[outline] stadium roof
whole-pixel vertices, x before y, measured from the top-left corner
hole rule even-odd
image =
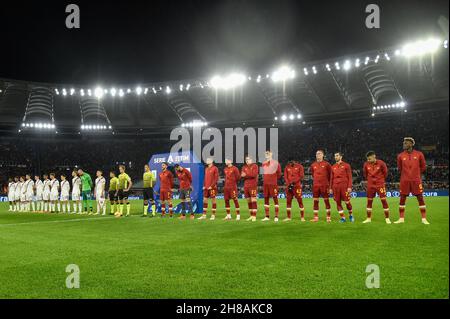
[[[323,61],[314,61],[301,65],[294,65],[258,74],[235,74],[204,78],[136,85],[126,85],[110,88],[27,82],[0,78],[0,130],[5,131],[17,131],[34,124],[44,130],[78,133],[82,128],[90,131],[123,132],[139,130],[149,131],[175,127],[196,121],[214,126],[259,123],[271,124],[310,121],[356,115],[373,116],[387,112],[401,112],[411,107],[430,106],[436,103],[444,103],[448,106],[449,89],[448,78],[448,42],[440,40],[431,44],[433,53],[420,51],[422,46],[430,46],[429,39],[400,49],[391,48]]]

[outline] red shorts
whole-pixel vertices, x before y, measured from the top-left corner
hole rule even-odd
[[[336,186],[338,187],[333,187],[333,197],[336,202],[338,202],[342,201],[346,202],[350,201],[350,194],[347,190],[348,187],[346,186]]]
[[[256,186],[254,187],[244,187],[244,194],[245,198],[257,197],[257,188]]]
[[[382,186],[371,186],[367,188],[367,198],[373,198],[378,194],[380,198],[386,198],[387,194],[386,193],[386,189],[384,185]]]
[[[301,198],[302,196],[302,187],[299,183],[298,185],[294,185],[293,189],[290,192],[289,190],[289,186],[286,186],[286,197],[291,199],[295,197],[296,198]]]
[[[203,193],[204,198],[215,198],[217,194],[217,189],[218,188],[214,187],[210,189],[205,189]]]
[[[321,198],[328,199],[329,197],[329,186],[327,185],[313,185],[313,198],[318,198],[323,197]]]
[[[224,188],[224,198],[225,200],[229,200],[231,199],[233,200],[237,198],[238,192],[237,187],[233,187],[235,188]]]
[[[160,201],[172,200],[170,199],[172,199],[172,192],[169,190],[160,190]]]
[[[400,185],[400,194],[408,196],[411,193],[416,196],[422,194],[423,192],[423,187],[422,182],[402,182],[401,180]]]
[[[270,197],[277,197],[278,195],[278,186],[276,185],[263,185],[263,190],[264,196],[265,198]]]

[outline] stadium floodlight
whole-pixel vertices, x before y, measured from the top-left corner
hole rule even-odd
[[[295,116],[292,114],[290,114],[289,118],[290,120],[294,120]]]
[[[211,78],[210,82],[212,87],[216,89],[225,89],[223,90],[232,89],[236,87],[242,85],[246,82],[247,78],[245,75],[238,73],[233,73],[225,77],[220,77],[222,76],[217,75]]]
[[[145,96],[148,92],[148,88],[145,88],[144,91]]]
[[[127,90],[128,95],[129,94],[131,93],[131,89],[129,87]]]
[[[65,88],[63,88],[62,92],[63,96],[66,96],[67,94],[67,92]]]
[[[307,69],[306,66],[303,70],[305,75],[307,76],[309,74]]]
[[[297,119],[301,119],[302,117],[302,115],[301,114],[297,114]]]
[[[287,120],[287,116],[286,115],[282,115],[281,118],[282,121],[286,121]]]
[[[91,89],[88,89],[88,96],[92,96],[92,92]]]
[[[389,54],[387,53],[384,54],[386,60],[389,61],[391,60]]]
[[[123,89],[119,89],[119,96],[122,97],[124,96],[124,92]]]
[[[104,90],[101,87],[97,87],[94,92],[95,97],[99,98],[98,99],[102,98],[104,94]]]
[[[327,71],[331,71],[331,68],[329,64],[326,64],[326,67]]]
[[[60,94],[58,89],[56,87],[55,90],[56,95],[59,95]]]
[[[312,67],[313,74],[317,74],[317,70],[315,66]]]
[[[108,129],[112,129],[112,126],[110,125],[109,124]]]
[[[427,54],[432,54],[436,52],[439,48],[442,42],[440,40],[433,38],[431,38],[427,40],[422,40],[411,43],[404,45],[402,49],[402,54],[406,57],[410,58],[408,57],[421,56]]]
[[[407,105],[406,104],[403,100],[401,103],[400,101],[400,107],[403,108]]]
[[[355,67],[358,68],[359,68],[360,64],[360,60],[358,57],[355,61]]]
[[[142,89],[139,85],[135,90],[135,91],[137,95],[141,95],[142,91]]]
[[[343,67],[345,71],[347,71],[351,69],[351,62],[348,60],[347,59],[344,63]]]
[[[22,123],[21,126],[24,127],[25,127],[25,123]]]
[[[446,50],[448,47],[448,40],[444,40],[443,45],[443,46]]]
[[[183,84],[180,84],[179,89],[181,91],[183,91],[184,87]]]
[[[283,66],[281,67],[272,73],[272,80],[275,82],[285,81],[291,79],[295,78],[295,70],[287,66]]]
[[[85,126],[84,128],[84,125],[81,125],[81,130],[84,130]]]
[[[365,59],[365,63],[363,64],[367,65],[369,63],[370,59],[371,58],[367,56]]]
[[[191,86],[191,85],[189,82],[186,86],[186,90],[189,91],[189,90]]]
[[[85,93],[83,89],[81,89],[80,92],[80,96],[85,96]]]
[[[75,92],[75,90],[76,89],[72,88],[70,90],[70,95],[73,96]]]
[[[115,97],[114,96],[116,95],[117,91],[115,88],[111,88],[110,91],[111,96]]]
[[[374,117],[375,117],[375,113],[372,113],[371,116]]]
[[[339,62],[336,62],[335,65],[336,69],[339,70],[340,70],[340,66]]]
[[[258,83],[260,83],[261,79],[261,75],[258,75],[256,81]]]
[[[152,90],[155,95],[157,92],[154,86],[152,89]]]
[[[171,89],[169,86],[166,86],[166,90],[165,90],[167,94],[170,94],[172,90]]]

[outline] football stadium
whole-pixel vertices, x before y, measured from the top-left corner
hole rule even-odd
[[[0,299],[449,299],[449,100],[448,3],[444,1],[384,1],[373,7],[359,1],[340,5],[348,11],[341,14],[337,4],[317,6],[298,1],[184,1],[114,4],[106,8],[92,2],[79,5],[31,4],[20,17],[18,4],[0,14],[4,43],[16,43],[2,48],[0,70]],[[43,14],[31,30],[25,21],[28,14]]]

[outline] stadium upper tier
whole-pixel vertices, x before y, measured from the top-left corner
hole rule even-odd
[[[253,125],[279,125],[313,123],[330,120],[377,116],[385,113],[402,112],[439,105],[448,107],[449,87],[447,42],[425,42],[401,49],[394,48],[357,54],[350,56],[293,66],[284,66],[274,70],[253,74],[234,73],[202,79],[195,79],[137,85],[116,85],[98,84],[91,86],[60,84],[34,83],[23,81],[0,79],[0,131],[18,132],[41,131],[52,133],[89,134],[93,132],[107,134],[123,134],[139,131],[146,132],[165,131],[178,126],[187,126],[193,123],[218,127]],[[427,50],[422,56],[416,56]]]

